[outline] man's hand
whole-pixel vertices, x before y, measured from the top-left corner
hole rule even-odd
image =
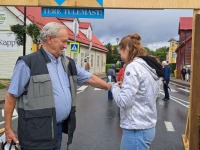
[[[4,117],[5,123],[4,127],[5,126],[6,141],[9,143],[11,143],[12,139],[15,143],[19,143],[17,138],[14,133],[12,129],[12,116],[16,103],[16,99],[12,94],[8,93],[7,92],[5,99],[4,113],[5,115]]]
[[[11,143],[12,139],[17,145],[19,142],[15,134],[12,129],[8,129],[10,130],[5,130],[6,140],[8,143]]]

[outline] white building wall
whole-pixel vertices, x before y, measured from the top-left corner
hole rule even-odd
[[[73,31],[73,22],[72,21],[68,21],[62,20],[63,23],[72,31]]]
[[[14,67],[18,58],[18,57],[23,55],[23,47],[21,46],[17,46],[19,47],[15,50],[11,50],[7,49],[7,50],[1,48],[1,45],[0,48],[0,78],[3,78],[10,79],[12,75]],[[10,25],[18,24],[22,24],[24,23],[20,20],[23,20],[23,14],[22,14],[14,7],[10,7],[0,6],[0,13],[2,12],[6,14],[5,24],[0,24],[0,34],[13,34],[13,33],[10,29]],[[106,63],[106,53],[102,52],[97,49],[92,47],[89,53],[89,60],[88,58],[90,65],[90,72],[96,74],[101,74],[105,73],[105,66],[106,65],[102,66],[102,63]],[[88,52],[89,46],[81,45],[81,49],[79,54],[77,54],[77,63],[80,67],[81,63],[81,53],[83,53],[85,57]],[[29,54],[33,52],[31,50],[32,46],[32,39],[28,36],[27,35],[26,50],[26,54]],[[70,53],[68,49],[65,51],[65,55],[70,57],[73,58],[75,54]],[[68,27],[72,29],[73,27],[73,22],[64,22]],[[97,67],[97,57],[99,54],[99,67]],[[91,55],[93,55],[93,66],[91,66]],[[27,24],[31,23],[27,18]],[[12,10],[13,13],[12,13],[8,10]],[[69,49],[69,45],[68,43],[68,47]],[[12,14],[15,13],[16,15]],[[84,63],[83,68],[85,65]]]
[[[0,78],[4,78],[9,79],[11,78],[16,61],[18,58],[18,57],[23,55],[23,47],[21,46],[19,46],[16,50],[2,49],[0,44]],[[10,25],[18,24],[22,24],[23,23],[5,7],[4,6],[0,6],[0,12],[2,12],[6,14],[5,24],[1,25],[0,23],[0,34],[5,34],[3,33],[9,34],[13,34],[13,33],[10,29]],[[31,53],[32,41],[32,39],[31,38],[27,36],[26,53],[27,54]]]

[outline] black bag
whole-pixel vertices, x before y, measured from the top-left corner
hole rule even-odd
[[[15,142],[13,141],[10,143],[9,150],[12,150],[14,147],[15,150],[19,150],[19,148],[17,147]],[[6,147],[7,142],[3,143],[2,141],[1,145],[1,149],[4,150],[5,150],[5,145]]]

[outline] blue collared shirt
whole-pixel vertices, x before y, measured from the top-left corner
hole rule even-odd
[[[53,55],[46,51],[47,54],[51,61],[50,63],[47,63],[47,66],[52,83],[56,112],[56,116],[57,122],[59,122],[67,118],[71,110],[71,106],[72,100],[70,89],[70,85],[68,76],[64,70],[63,66],[62,65],[61,58],[60,56],[56,62],[56,58]],[[11,79],[10,88],[9,86],[8,92],[16,97],[18,97],[26,90],[25,87],[28,82],[30,78],[30,70],[23,60],[19,60],[16,65],[14,69],[13,75]],[[80,85],[84,84],[92,75],[92,74],[88,72],[81,67],[77,65],[76,64],[77,72],[77,83]]]

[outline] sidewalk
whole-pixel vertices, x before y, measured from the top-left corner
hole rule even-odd
[[[184,86],[189,87],[190,87],[190,82],[181,80],[182,79],[177,79],[173,77],[170,77],[170,82],[173,83]]]
[[[173,77],[171,77],[170,80],[171,83],[173,83],[184,86],[189,87],[190,87],[190,82],[184,81],[180,79],[177,79]],[[7,91],[7,88],[3,89],[0,89],[0,103],[3,102]],[[106,77],[106,74],[99,74],[101,75],[96,75],[103,79],[107,78]]]

